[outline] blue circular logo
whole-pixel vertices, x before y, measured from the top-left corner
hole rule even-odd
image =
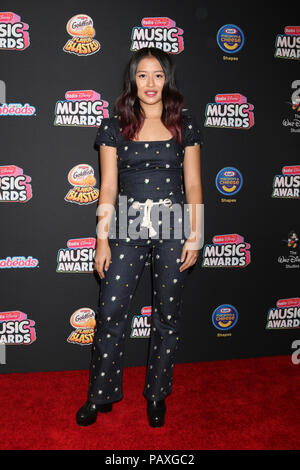
[[[217,41],[220,48],[225,52],[232,54],[240,51],[244,44],[244,36],[243,32],[240,27],[232,24],[226,24],[220,28],[217,34]]]
[[[222,304],[215,309],[212,315],[212,320],[213,324],[217,329],[222,330],[228,330],[235,326],[237,322],[238,318],[238,313],[236,308],[229,304]]]
[[[219,171],[216,177],[216,186],[219,191],[223,194],[227,196],[235,195],[241,188],[243,183],[243,179],[240,171],[233,167],[225,167]]]

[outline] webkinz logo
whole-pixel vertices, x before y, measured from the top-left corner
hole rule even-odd
[[[20,21],[21,17],[13,12],[0,12],[0,49],[5,50],[9,50],[22,51],[27,48],[30,44],[29,34],[28,29],[29,29],[29,25]]]
[[[289,165],[291,166],[286,166],[282,168],[282,175],[275,175],[273,180],[273,184],[272,197],[277,198],[284,198],[299,199],[300,195],[299,193],[300,181],[300,165]]]
[[[139,315],[134,315],[132,319],[131,326],[131,333],[130,337],[133,338],[145,338],[150,336],[152,306],[146,306],[141,309],[141,314]]]
[[[286,26],[284,30],[284,34],[278,34],[275,41],[275,50],[274,57],[277,58],[295,59],[298,60],[300,59],[300,26]]]
[[[92,90],[82,90],[78,91],[67,91],[65,94],[65,100],[60,100],[56,102],[55,111],[55,115],[54,126],[68,126],[91,127],[100,126],[103,118],[109,117],[108,106],[108,102],[101,99],[100,94]]]
[[[35,322],[27,318],[27,314],[23,312],[19,311],[8,311],[4,312],[0,312],[0,344],[13,345],[28,345],[32,343],[36,340],[36,334],[34,326]]]
[[[68,22],[66,27],[67,31],[72,37],[72,39],[68,40],[63,49],[66,52],[80,56],[88,56],[94,54],[100,50],[100,43],[95,39],[93,39],[96,33],[93,24],[93,20],[88,15],[84,14],[79,14],[72,17]]]
[[[167,17],[148,17],[141,20],[142,27],[138,26],[133,27],[131,37],[131,51],[135,51],[145,47],[153,47],[161,49],[166,52],[173,54],[177,54],[183,51],[184,47],[183,34],[184,31],[181,28],[177,27],[175,21]]]
[[[285,299],[279,299],[276,303],[276,307],[271,308],[268,312],[267,317],[267,322],[266,329],[289,329],[300,328],[300,298],[289,298]]]
[[[215,98],[215,103],[211,103],[207,104],[205,113],[206,117],[204,126],[209,127],[221,128],[238,129],[248,130],[254,125],[254,111],[253,113],[254,106],[248,102],[246,97],[238,93],[232,93],[230,94],[217,94]]]
[[[59,249],[57,257],[57,267],[56,272],[61,273],[92,273],[93,271],[96,238],[83,238],[81,239],[72,239],[68,240],[67,244],[67,248],[63,248]]]
[[[86,164],[79,164],[74,167],[69,171],[68,178],[69,183],[73,186],[65,197],[65,201],[75,203],[81,205],[85,205],[93,203],[97,201],[99,197],[99,190],[94,187],[96,183],[96,179],[94,175],[94,169],[90,165]]]
[[[246,267],[250,262],[250,244],[244,241],[244,237],[237,234],[227,234],[225,235],[217,235],[213,237],[213,244],[208,244],[203,247],[203,256],[202,267],[220,267],[227,268]]]
[[[13,165],[8,165],[4,166],[0,166],[0,202],[22,202],[20,203],[28,202],[32,197],[31,177],[23,174],[23,169],[17,166]]]
[[[78,344],[82,346],[89,345],[93,343],[94,333],[94,328],[96,324],[95,317],[95,313],[92,309],[88,308],[80,308],[73,313],[70,319],[70,323],[76,330],[71,333],[68,338],[67,341],[72,344]]]

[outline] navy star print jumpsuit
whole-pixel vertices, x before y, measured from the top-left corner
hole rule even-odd
[[[115,209],[109,229],[109,245],[111,249],[111,260],[110,265],[101,284],[91,360],[88,399],[95,404],[111,403],[123,399],[123,361],[126,325],[130,303],[148,258],[152,262],[153,288],[150,342],[145,385],[143,393],[148,400],[161,400],[171,393],[175,355],[180,337],[180,331],[183,287],[189,269],[179,272],[182,248],[189,234],[189,216],[183,213],[183,204],[187,202],[183,188],[183,163],[185,146],[202,145],[202,135],[195,117],[183,114],[183,141],[182,146],[172,138],[166,141],[126,141],[120,132],[118,116],[103,119],[96,136],[96,145],[116,146],[119,181],[118,185],[119,189]],[[140,215],[139,223],[131,233],[131,227]],[[181,212],[173,211],[174,206],[181,208]],[[127,208],[127,219],[122,220]],[[183,229],[188,220],[188,231]],[[132,207],[139,208],[131,213]],[[169,223],[164,224],[165,218]],[[140,233],[139,238],[134,235]]]

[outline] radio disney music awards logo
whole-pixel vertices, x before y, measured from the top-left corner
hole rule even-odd
[[[29,25],[21,21],[21,17],[15,13],[11,12],[0,12],[0,50],[5,50],[22,51],[29,47],[30,43],[29,32]]]
[[[250,244],[244,241],[244,237],[238,234],[227,234],[223,235],[215,235],[213,238],[213,244],[208,244],[203,247],[203,256],[202,267],[241,268],[246,267],[250,262]]]
[[[270,330],[283,329],[291,329],[300,328],[300,297],[295,298],[279,299],[276,303],[276,307],[270,308],[267,314],[267,322],[266,329]]]
[[[287,269],[292,268],[300,268],[299,243],[299,239],[295,231],[296,230],[291,230],[288,234],[286,239],[283,239],[282,242],[284,243],[286,252],[278,257],[278,263],[283,267]]]
[[[69,35],[73,38],[69,39],[63,48],[65,52],[79,56],[88,56],[97,53],[100,49],[100,44],[94,37],[96,32],[93,26],[93,22],[92,18],[85,14],[77,14],[70,19],[67,24],[66,29]]]
[[[247,98],[239,93],[230,93],[228,94],[217,94],[215,97],[215,103],[208,103],[206,107],[205,116],[205,121],[204,126],[209,127],[220,128],[239,129],[246,130],[251,128],[254,124],[254,111],[253,113],[254,106],[247,102]]]
[[[281,198],[300,199],[299,187],[300,189],[300,165],[291,165],[289,166],[283,166],[281,175],[275,175],[273,180],[272,195],[273,198]]]
[[[36,116],[36,108],[28,103],[23,104],[19,103],[7,103],[6,94],[6,85],[4,81],[0,80],[0,117],[13,117],[11,116],[21,117]]]
[[[294,80],[291,85],[291,88],[294,90],[291,95],[291,99],[287,103],[290,109],[290,115],[282,120],[282,126],[289,128],[291,133],[300,133],[300,80]]]
[[[74,187],[69,191],[65,197],[65,201],[81,205],[85,205],[90,204],[96,202],[99,198],[99,190],[93,186],[96,184],[96,179],[94,175],[94,169],[90,165],[86,164],[79,164],[74,167],[69,171],[68,175],[68,179],[69,183]]]
[[[36,340],[35,323],[33,320],[28,319],[27,314],[21,311],[8,311],[4,312],[0,312],[0,344],[13,345],[27,345],[32,344]]]
[[[67,248],[63,248],[59,249],[57,257],[57,265],[56,272],[61,273],[94,273],[94,259],[96,240],[95,238],[80,238],[78,239],[72,239],[68,240],[67,244]]]
[[[152,306],[144,306],[141,310],[141,314],[137,315],[135,315],[132,317],[130,338],[146,338],[150,337],[151,322]]]
[[[216,186],[219,192],[228,198],[221,198],[221,202],[226,202],[230,203],[232,202],[236,202],[236,199],[231,197],[239,192],[243,184],[243,180],[242,175],[240,171],[233,167],[225,167],[219,171],[216,177]]]
[[[60,100],[56,102],[54,114],[55,114],[54,125],[57,126],[67,126],[90,127],[96,127],[101,125],[103,118],[109,117],[108,102],[102,99],[100,94],[92,90],[81,90],[77,91],[67,91],[65,94],[65,100]]]
[[[300,26],[286,26],[284,29],[284,34],[278,34],[275,41],[275,50],[274,57],[277,58],[293,59],[300,60]]]
[[[17,202],[24,203],[29,201],[32,197],[31,177],[27,175],[23,174],[23,169],[15,165],[7,165],[3,166],[0,166],[0,202]]]
[[[178,54],[184,50],[183,31],[181,28],[177,27],[175,21],[167,17],[149,17],[147,18],[143,18],[141,22],[142,26],[136,26],[132,28],[131,39],[131,51],[136,51],[144,47],[153,47],[161,49],[166,52],[173,54]]]
[[[245,39],[244,38],[244,34],[240,27],[233,24],[226,24],[219,29],[217,33],[217,41],[218,45],[222,51],[230,54],[234,54],[239,52],[243,47]],[[238,57],[233,57],[223,56],[223,60],[234,61],[238,61]]]
[[[84,346],[89,345],[93,343],[94,333],[94,328],[96,324],[95,317],[95,313],[92,309],[88,308],[80,308],[73,313],[70,319],[70,325],[76,329],[72,332],[67,339],[68,343]]]
[[[219,330],[226,332],[231,329],[235,326],[238,320],[238,313],[237,309],[233,306],[229,304],[222,304],[215,309],[212,315],[212,322],[215,327]],[[231,336],[231,333],[223,334],[218,333],[217,336]]]
[[[39,263],[38,259],[35,258],[31,256],[26,257],[24,256],[14,256],[12,257],[8,256],[4,259],[0,259],[0,270],[3,269],[25,268],[34,268],[38,267]]]

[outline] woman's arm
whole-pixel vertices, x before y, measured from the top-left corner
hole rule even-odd
[[[97,234],[97,243],[103,241],[108,243],[108,235],[109,227],[115,204],[118,188],[118,181],[117,152],[117,148],[101,145],[99,153],[100,159],[101,184],[97,212],[98,217]]]
[[[116,147],[101,145],[100,148],[100,163],[101,179],[100,192],[97,210],[98,222],[96,231],[97,233],[97,242],[94,260],[94,267],[102,280],[105,276],[104,275],[103,268],[107,271],[109,267],[111,258],[111,252],[108,240],[108,235],[111,218],[114,213],[114,207],[118,190],[118,180],[117,151]]]
[[[185,147],[185,152],[183,168],[185,192],[189,210],[190,224],[191,232],[183,248],[181,262],[187,253],[187,258],[184,264],[180,266],[180,271],[189,267],[197,260],[203,237],[203,201],[201,175],[200,144],[196,145]]]

